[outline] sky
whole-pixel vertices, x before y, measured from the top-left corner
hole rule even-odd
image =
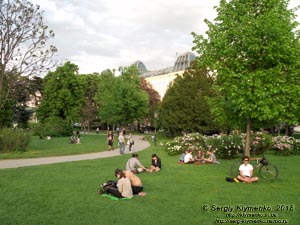
[[[198,34],[205,34],[208,28],[204,22],[204,18],[212,21],[217,16],[214,6],[219,6],[219,0],[86,0],[28,0],[34,4],[38,4],[44,12],[44,23],[48,25],[55,33],[55,38],[48,42],[58,47],[58,52],[53,59],[61,63],[69,61],[79,66],[79,74],[86,74],[96,72],[100,73],[107,69],[117,69],[121,66],[129,66],[138,60],[142,61],[145,65],[147,69],[151,71],[173,66],[178,56],[188,51],[192,51],[193,43],[192,31]],[[290,0],[290,8],[299,5],[298,0]]]

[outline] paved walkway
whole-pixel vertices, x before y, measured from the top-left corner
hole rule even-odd
[[[119,148],[116,149],[112,151],[107,151],[95,153],[83,154],[78,155],[62,156],[53,157],[39,158],[22,159],[4,160],[0,160],[0,169],[16,168],[30,166],[59,163],[64,162],[78,161],[83,160],[87,160],[101,158],[111,157],[120,155]],[[143,140],[142,136],[133,136],[133,138],[134,142],[135,142],[131,152],[128,151],[128,146],[126,146],[125,154],[131,154],[135,152],[141,151],[150,146],[149,142],[144,140]]]

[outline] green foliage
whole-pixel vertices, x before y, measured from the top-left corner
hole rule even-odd
[[[218,158],[225,159],[231,159],[235,158],[240,154],[243,152],[244,146],[244,135],[242,134],[240,135],[219,135],[207,136],[207,140],[206,140],[208,147],[209,148],[213,151]]]
[[[198,132],[203,134],[210,130],[214,130],[217,127],[213,120],[214,120],[206,101],[206,96],[212,96],[213,94],[211,87],[213,80],[209,75],[205,69],[194,68],[187,71],[181,76],[178,75],[169,87],[163,99],[159,113],[159,124],[166,130],[171,132],[174,136],[179,134],[183,131],[188,132]]]
[[[138,77],[139,73],[135,65],[130,67],[125,67],[120,69],[121,75],[117,77],[113,76],[112,72],[106,70],[101,76],[101,82],[99,91],[96,97],[96,100],[100,107],[99,116],[100,120],[109,124],[129,124],[136,120],[141,121],[148,112],[148,107],[149,97],[145,91],[141,90],[140,85],[140,81]]]
[[[249,151],[255,155],[260,155],[264,153],[266,151],[272,147],[273,143],[272,136],[264,133],[256,133],[251,136],[251,151]]]
[[[25,151],[30,141],[31,135],[28,131],[25,131],[21,129],[4,129],[0,130],[0,152],[13,151]]]
[[[0,127],[8,127],[12,125],[12,116],[13,112],[12,109],[13,103],[10,101],[4,101],[6,102],[2,103],[2,107],[0,107]]]
[[[210,149],[214,152],[216,156],[222,159],[229,159],[236,158],[238,154],[242,153],[244,144],[244,135],[222,135],[204,136],[198,133],[192,133],[183,136],[177,137],[170,141],[161,142],[161,145],[165,146],[165,150],[167,151],[169,155],[173,155],[180,154],[190,147],[194,150],[194,154],[195,152],[200,149],[204,151]]]
[[[48,41],[55,36],[54,32],[43,22],[43,14],[39,6],[33,4],[29,1],[25,0],[18,0],[6,1],[1,0],[0,11],[0,25],[1,29],[0,46],[0,92],[2,95],[2,90],[6,85],[12,92],[16,91],[15,87],[24,92],[23,87],[18,87],[18,83],[21,79],[16,80],[12,79],[4,80],[4,76],[8,75],[11,77],[17,76],[28,77],[35,74],[39,74],[50,69],[53,65],[51,59],[53,55],[57,50],[55,46],[48,44]],[[5,96],[1,96],[0,107],[1,109],[3,101],[10,100]]]
[[[235,0],[231,1],[221,0],[219,5],[216,9],[218,14],[212,23],[206,20],[209,29],[206,33],[207,37],[193,33],[195,45],[193,49],[197,51],[200,56],[197,62],[199,66],[206,68],[217,78],[212,87],[219,93],[212,100],[212,111],[217,116],[222,118],[218,122],[229,122],[239,125],[247,122],[247,126],[269,124],[270,121],[277,123],[282,121],[292,125],[299,120],[300,107],[298,98],[300,90],[299,76],[300,72],[300,48],[299,23],[295,20],[296,16],[292,10],[288,10],[288,2],[284,0],[253,0],[243,1]],[[251,135],[247,131],[247,144]]]
[[[275,154],[283,156],[296,155],[300,155],[300,140],[293,137],[285,136],[278,136],[273,138],[273,144],[272,148],[275,152]]]
[[[47,136],[54,137],[58,137],[71,136],[73,132],[72,124],[68,121],[67,120],[63,120],[60,118],[54,118],[52,117],[47,119],[42,123],[32,124],[33,134],[38,136],[41,138],[46,138]]]
[[[63,66],[59,67],[53,72],[49,72],[43,81],[43,98],[37,112],[37,116],[42,122],[48,118],[55,117],[70,121],[78,121],[80,117],[80,110],[83,103],[84,98],[83,91],[83,86],[80,82],[80,80],[77,75],[78,71],[78,67],[76,65],[69,62],[66,62]]]
[[[197,133],[192,133],[190,134],[189,134],[182,136],[175,137],[172,141],[162,141],[160,144],[163,146],[165,146],[165,150],[167,151],[169,155],[175,155],[183,153],[185,150],[190,149],[192,149],[195,154],[197,150],[205,150],[207,147],[205,137]]]
[[[210,149],[214,152],[217,157],[223,159],[231,159],[236,158],[242,154],[244,154],[245,144],[245,134],[225,135],[221,135],[203,136],[198,133],[192,133],[182,136],[176,137],[171,141],[167,141],[161,142],[161,145],[165,146],[165,150],[167,151],[169,155],[175,155],[180,154],[190,147],[193,147],[195,151],[199,149],[203,150]],[[284,155],[295,154],[299,154],[300,146],[300,141],[294,138],[290,137],[278,137],[272,138],[272,136],[264,133],[259,133],[251,135],[251,155],[261,155],[267,151],[267,150],[272,149],[276,151],[276,154]]]

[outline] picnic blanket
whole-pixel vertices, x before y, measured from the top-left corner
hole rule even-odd
[[[132,198],[125,198],[127,197],[123,198],[119,198],[115,196],[108,194],[104,194],[106,193],[102,194],[101,195],[101,196],[110,198],[110,199],[115,201],[120,200],[129,200]]]

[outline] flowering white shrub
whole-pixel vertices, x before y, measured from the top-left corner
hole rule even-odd
[[[171,155],[181,154],[188,149],[193,149],[194,153],[201,148],[204,152],[208,149],[211,149],[215,154],[218,158],[225,159],[229,159],[236,158],[238,155],[243,153],[245,148],[245,134],[233,135],[220,135],[204,136],[198,133],[192,133],[186,135],[174,138],[172,141],[162,142],[161,145],[165,146],[166,151]],[[258,133],[253,135],[252,134],[250,148],[251,154],[259,155],[270,149],[274,150],[276,154],[283,155],[300,154],[300,140],[292,137],[285,136],[281,136],[273,137],[270,135],[263,133]]]
[[[273,138],[273,149],[274,149],[276,154],[280,155],[284,155],[287,156],[291,154],[292,154],[293,148],[294,145],[298,142],[295,138],[287,136],[278,136]]]
[[[244,148],[244,135],[222,135],[204,136],[198,133],[193,133],[183,136],[174,138],[173,141],[162,143],[161,144],[165,146],[167,152],[171,155],[177,154],[181,154],[185,150],[189,148],[193,149],[194,153],[200,149],[204,151],[211,149],[215,154],[218,158],[227,159],[235,158],[237,154],[241,153]]]

